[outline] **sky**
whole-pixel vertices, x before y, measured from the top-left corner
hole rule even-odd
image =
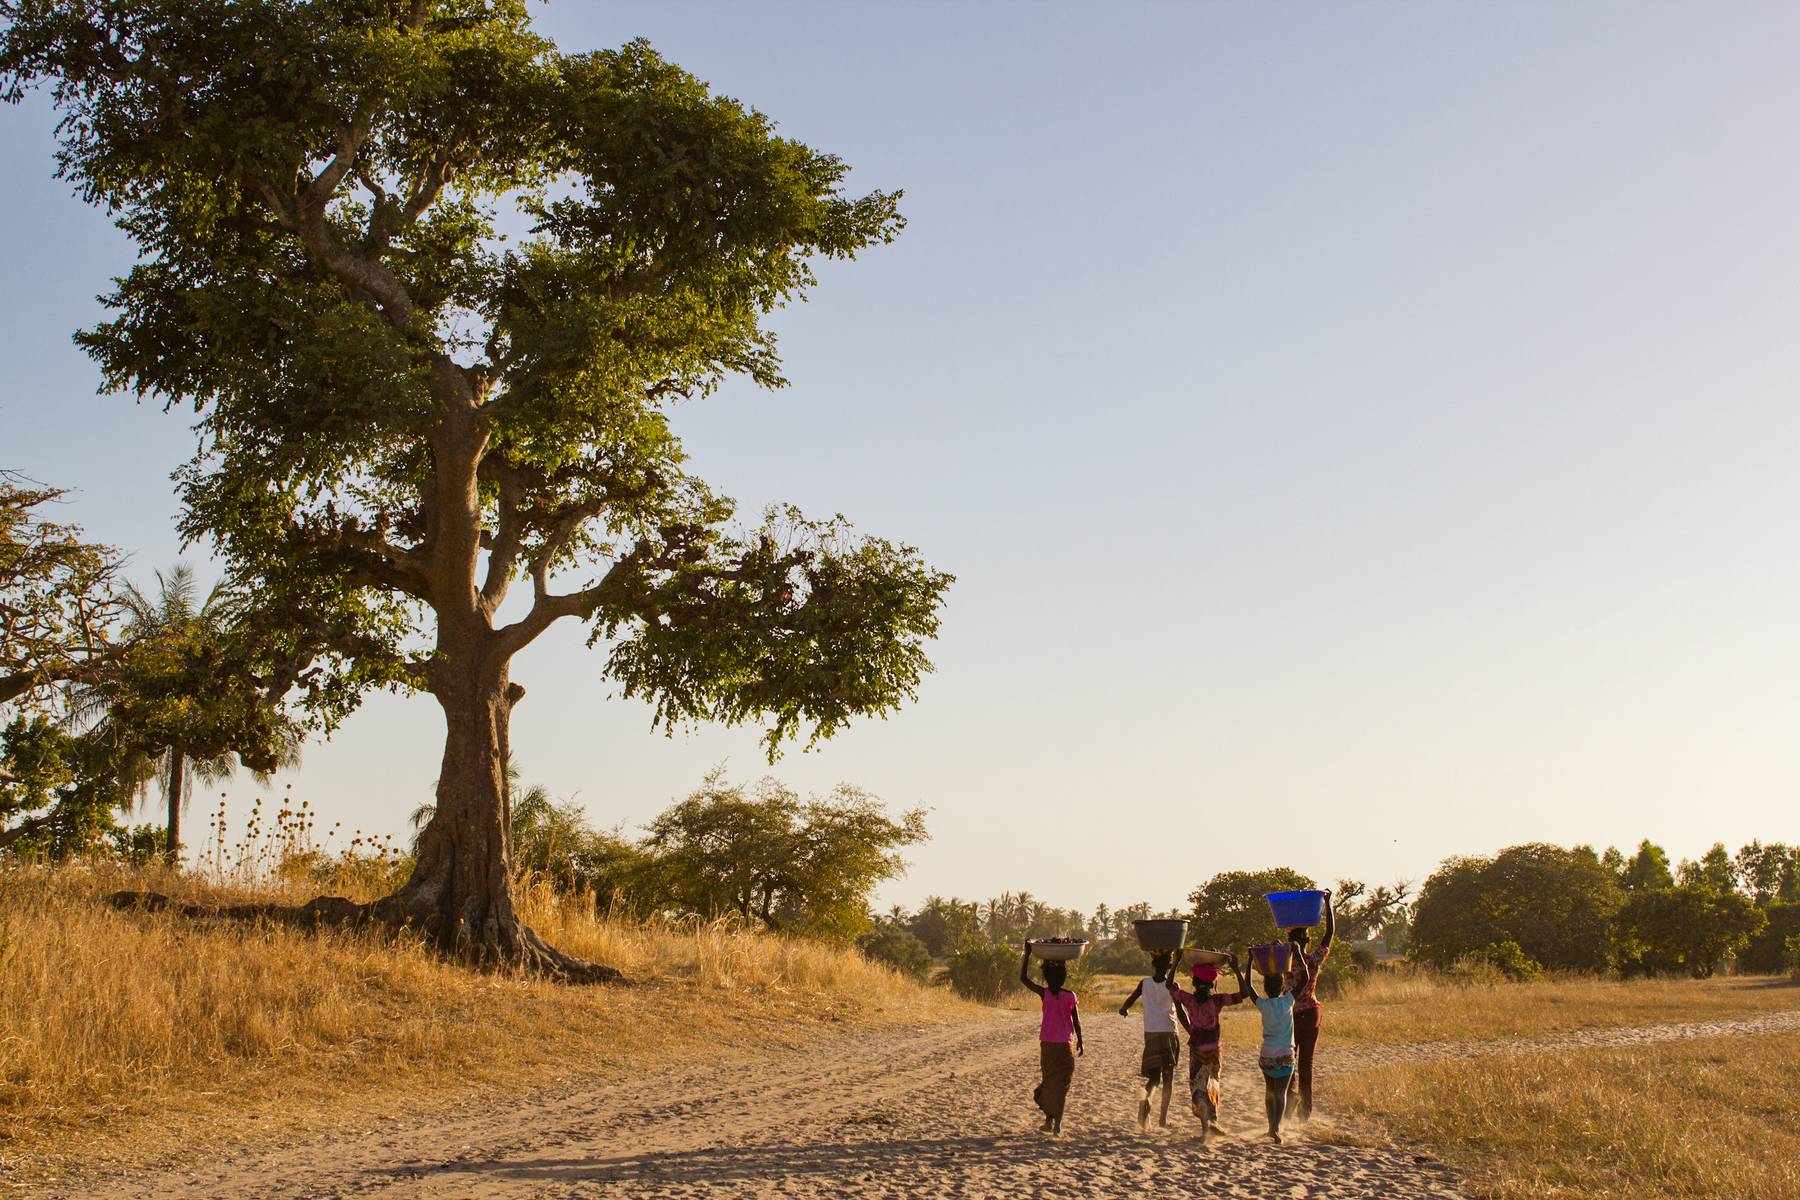
[[[1800,404],[1800,205],[1798,8],[1756,4],[672,3],[544,5],[539,22],[568,51],[638,38],[853,167],[852,188],[904,189],[908,229],[895,244],[825,268],[810,301],[776,315],[790,387],[770,394],[740,381],[675,413],[697,472],[752,511],[778,500],[913,544],[957,578],[917,703],[769,767],[751,729],[654,733],[644,704],[616,699],[578,625],[558,627],[519,657],[513,745],[525,777],[581,804],[597,824],[635,830],[719,765],[738,780],[772,773],[807,793],[853,782],[897,808],[927,806],[932,836],[880,903],[1025,889],[1056,905],[1174,904],[1216,871],[1288,864],[1321,880],[1422,880],[1442,858],[1523,843],[1664,844],[1678,857],[1754,839],[1800,841]],[[218,571],[177,537],[170,472],[193,451],[192,416],[107,395],[69,335],[104,316],[95,296],[131,262],[125,240],[52,176],[53,114],[40,96],[0,116],[0,464],[77,491],[61,515],[129,553],[138,580],[180,559]],[[431,699],[378,696],[278,783],[350,828],[399,833],[436,778],[443,726]],[[244,778],[224,787],[238,813],[259,790]]]

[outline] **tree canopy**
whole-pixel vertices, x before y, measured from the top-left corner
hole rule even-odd
[[[664,892],[682,909],[713,916],[731,914],[775,928],[838,940],[850,939],[868,929],[868,896],[875,884],[904,872],[899,849],[926,840],[923,809],[890,816],[876,799],[844,784],[823,799],[802,800],[796,792],[769,778],[750,788],[730,783],[716,772],[692,795],[670,807],[650,825],[645,847],[655,855]]]
[[[644,44],[566,54],[532,29],[526,0],[116,0],[5,0],[0,72],[8,99],[46,82],[62,114],[58,171],[134,240],[139,257],[106,298],[112,318],[78,336],[110,387],[196,410],[200,447],[179,477],[185,535],[213,545],[265,613],[264,690],[291,693],[327,724],[372,685],[424,689],[444,708],[447,732],[436,807],[411,881],[378,911],[476,959],[576,972],[518,925],[507,889],[504,766],[511,709],[525,692],[508,675],[512,656],[559,619],[582,619],[621,693],[647,701],[655,724],[763,722],[770,756],[787,740],[826,738],[857,717],[886,714],[916,693],[949,579],[908,547],[780,506],[740,523],[732,503],[689,472],[668,411],[738,375],[769,388],[784,382],[767,315],[814,284],[814,264],[889,241],[902,227],[896,192],[846,193],[847,164],[784,136],[766,115],[713,91]]]
[[[1708,978],[1732,958],[1744,951],[1768,920],[1746,895],[1720,890],[1703,881],[1667,888],[1643,888],[1631,891],[1618,915],[1617,950],[1619,969],[1628,974],[1684,974]]]
[[[1529,844],[1507,848],[1492,858],[1463,857],[1448,859],[1422,886],[1411,921],[1411,953],[1425,961],[1445,967],[1466,956],[1480,956],[1511,941],[1538,967],[1596,970],[1611,964],[1611,922],[1623,899],[1618,882],[1589,847],[1564,848],[1546,844]]]
[[[1269,892],[1308,889],[1315,887],[1311,878],[1288,868],[1272,868],[1258,871],[1231,871],[1216,875],[1192,892],[1189,899],[1194,908],[1188,937],[1191,944],[1217,949],[1239,949],[1250,944],[1275,940],[1280,934],[1264,896]]]

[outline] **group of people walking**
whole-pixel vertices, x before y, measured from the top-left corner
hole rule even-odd
[[[1187,1040],[1190,1106],[1204,1143],[1219,1121],[1221,1067],[1221,1016],[1223,1009],[1249,1000],[1261,1017],[1260,1069],[1264,1078],[1268,1139],[1280,1143],[1282,1121],[1289,1112],[1304,1122],[1313,1109],[1313,1069],[1322,1015],[1317,989],[1319,974],[1331,951],[1336,921],[1326,892],[1323,936],[1315,949],[1309,927],[1288,929],[1289,969],[1262,973],[1260,995],[1250,984],[1235,952],[1226,957],[1237,991],[1229,993],[1218,991],[1219,967],[1208,962],[1192,965],[1185,989],[1175,976],[1180,951],[1154,954],[1150,975],[1140,980],[1118,1010],[1121,1017],[1142,1005],[1144,1040],[1137,1119],[1141,1129],[1148,1126],[1157,1089],[1161,1090],[1159,1124],[1166,1126],[1184,1032]],[[1031,951],[1027,945],[1019,980],[1041,998],[1040,1081],[1032,1096],[1044,1115],[1043,1132],[1059,1133],[1077,1057],[1084,1052],[1078,998],[1066,985],[1066,963],[1048,960],[1041,965],[1042,984],[1030,977]]]

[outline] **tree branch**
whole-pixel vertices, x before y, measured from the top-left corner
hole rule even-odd
[[[0,851],[14,842],[52,824],[61,814],[67,799],[59,799],[55,806],[49,812],[36,817],[28,817],[18,825],[0,832]]]
[[[497,456],[484,459],[482,467],[498,484],[498,512],[495,535],[489,549],[487,572],[481,588],[481,594],[490,614],[505,597],[521,550],[525,527],[525,513],[522,506],[523,482],[517,471]]]
[[[287,534],[290,546],[307,553],[335,555],[350,569],[353,583],[390,588],[420,599],[429,599],[429,580],[423,558],[415,551],[395,545],[379,532],[353,523],[324,529],[299,523],[289,524]]]

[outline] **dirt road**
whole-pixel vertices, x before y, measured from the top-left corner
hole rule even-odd
[[[1079,1063],[1063,1137],[1039,1136],[1029,1095],[1036,1071],[1035,1019],[1014,1014],[952,1026],[874,1030],[762,1061],[674,1071],[421,1121],[395,1122],[327,1140],[218,1157],[205,1168],[105,1181],[73,1196],[151,1199],[198,1197],[316,1200],[327,1197],[378,1197],[384,1200],[541,1197],[736,1198],[1117,1197],[1159,1190],[1178,1179],[1220,1198],[1412,1198],[1460,1196],[1455,1179],[1440,1163],[1399,1151],[1321,1145],[1298,1126],[1284,1146],[1263,1143],[1259,1076],[1249,1050],[1228,1050],[1223,1107],[1226,1139],[1200,1149],[1192,1117],[1176,1105],[1168,1130],[1136,1130],[1134,1076],[1142,1026],[1104,1013],[1088,1016],[1087,1055]],[[1334,1048],[1328,1061],[1340,1072],[1398,1057],[1460,1056],[1800,1029],[1800,1012],[1751,1019],[1584,1032],[1528,1042]]]

